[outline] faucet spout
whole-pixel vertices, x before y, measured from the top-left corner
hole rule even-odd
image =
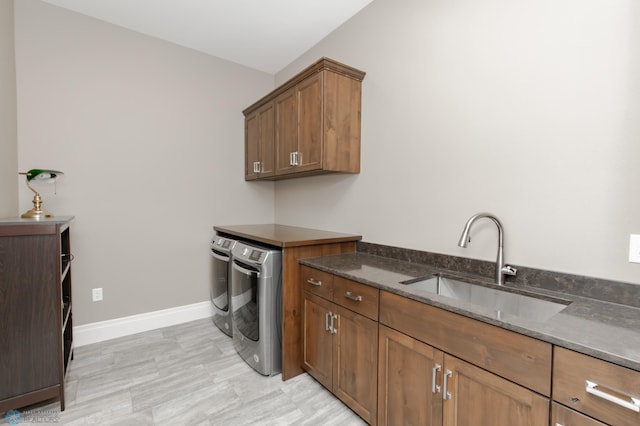
[[[496,263],[496,283],[501,286],[504,282],[504,275],[515,275],[517,271],[515,268],[504,264],[503,243],[504,238],[503,235],[503,228],[501,222],[493,215],[489,213],[477,213],[470,218],[466,223],[463,231],[458,242],[458,246],[466,248],[470,240],[470,231],[472,226],[478,219],[487,218],[492,220],[496,225],[498,229],[498,247]]]

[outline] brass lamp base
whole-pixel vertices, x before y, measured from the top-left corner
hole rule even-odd
[[[30,218],[34,219],[51,218],[55,216],[51,213],[42,209],[42,199],[39,193],[36,193],[33,199],[33,203],[34,207],[25,213],[21,215],[21,218]]]

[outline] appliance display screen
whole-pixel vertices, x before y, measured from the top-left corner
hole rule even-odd
[[[256,250],[252,250],[251,255],[250,253],[249,259],[253,261],[259,261],[261,256],[262,252]]]

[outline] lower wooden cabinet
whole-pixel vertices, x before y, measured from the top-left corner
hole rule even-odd
[[[550,426],[606,426],[606,424],[593,419],[585,415],[554,402],[552,405],[552,413]]]
[[[303,296],[303,367],[313,377],[332,392],[355,412],[370,424],[376,424],[376,411],[377,371],[378,359],[377,355],[378,327],[377,322],[311,293],[304,291]]]
[[[331,390],[333,389],[333,335],[330,328],[332,303],[324,299],[306,292],[304,292],[303,309],[303,361],[304,369],[313,377],[325,387]]]
[[[553,400],[561,404],[565,405],[590,417],[611,425],[640,425],[640,372],[629,369],[560,347],[554,347]],[[583,423],[574,423],[578,425]]]
[[[336,306],[336,314],[334,325],[334,346],[333,393],[366,421],[371,424],[376,424],[377,371],[378,361],[377,345],[378,341],[378,323],[340,306]]]
[[[545,397],[432,347],[380,324],[379,341],[379,369],[378,424],[383,425],[403,425],[408,424],[431,425],[490,425],[494,426],[531,425],[547,425],[549,417],[549,400]]]
[[[379,329],[378,407],[378,425],[442,425],[442,397],[440,391],[433,391],[436,386],[440,389],[440,382],[442,375],[443,352],[401,333],[380,324]]]
[[[632,370],[402,296],[302,265],[303,368],[369,423],[382,425],[509,426],[557,426],[640,425],[640,372]]]
[[[525,425],[548,425],[550,400],[532,391],[459,359],[445,353],[443,367],[444,374],[442,390],[443,401],[443,425],[449,426],[458,425],[483,425],[502,426]]]

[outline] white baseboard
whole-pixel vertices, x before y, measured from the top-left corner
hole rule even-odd
[[[74,346],[77,347],[138,333],[209,317],[213,316],[213,309],[210,301],[207,301],[178,307],[120,318],[77,326],[73,327],[73,336]]]

